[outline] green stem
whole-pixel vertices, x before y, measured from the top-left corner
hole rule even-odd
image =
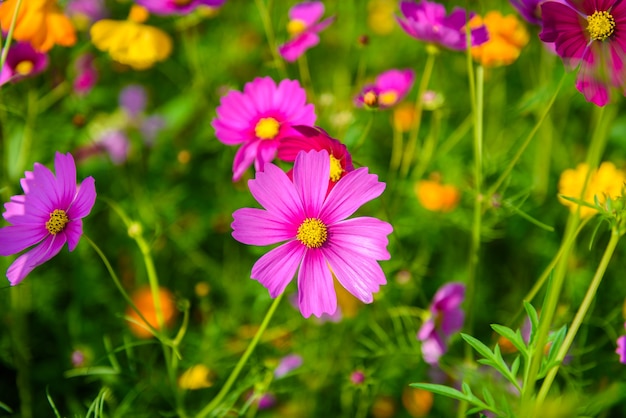
[[[220,406],[221,403],[230,390],[235,381],[252,353],[258,344],[261,337],[266,329],[284,294],[284,292],[274,299],[259,328],[242,356],[228,378],[214,399],[202,409],[196,416],[196,418],[203,418]]]
[[[0,56],[0,69],[4,68],[10,46],[13,38],[13,34],[15,27],[18,14],[21,6],[22,0],[17,0],[15,9],[12,18],[6,40],[4,45],[2,49],[2,53]]]
[[[539,409],[549,390],[562,362],[567,354],[596,294],[605,272],[620,238],[619,232],[615,229],[612,229],[611,237],[596,271],[583,300],[575,316],[556,357],[557,364],[550,369],[545,378],[537,397],[537,406]]]
[[[363,130],[361,134],[353,147],[351,152],[354,156],[356,154],[358,150],[362,147],[370,131],[373,124],[373,121],[375,117],[375,112],[371,112],[371,115],[368,121],[366,126]]]
[[[266,35],[271,52],[274,59],[274,63],[279,72],[280,76],[283,78],[287,78],[287,72],[282,57],[279,55],[271,22],[271,19],[268,8],[263,0],[255,0],[258,9],[260,14]]]

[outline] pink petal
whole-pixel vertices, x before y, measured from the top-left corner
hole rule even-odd
[[[320,250],[313,249],[309,249],[304,255],[298,276],[298,285],[299,307],[302,314],[306,319],[312,314],[318,317],[325,313],[330,314],[336,313],[337,305],[337,300],[332,277],[329,269]]]
[[[317,34],[309,32],[304,32],[293,39],[278,47],[278,50],[281,56],[288,62],[294,62],[310,48],[318,44],[319,42],[319,37]]]
[[[620,336],[617,340],[617,347],[616,352],[619,356],[619,360],[621,364],[626,364],[626,336]]]
[[[89,214],[95,202],[96,197],[95,184],[94,178],[90,176],[84,179],[80,185],[77,194],[67,212],[68,218],[71,220],[81,219]]]
[[[435,330],[435,323],[433,318],[429,318],[426,322],[423,323],[418,332],[417,337],[420,341],[424,341],[425,340],[431,336]]]
[[[282,218],[277,218],[271,213],[264,210],[251,208],[243,208],[236,210],[233,214],[234,221],[231,226],[233,230],[232,236],[238,241],[248,245],[257,245],[261,246],[274,244],[292,239],[297,235],[297,227],[287,222]]]
[[[59,198],[59,204],[61,208],[67,208],[72,201],[76,193],[76,168],[74,160],[70,153],[64,154],[57,152],[55,156],[56,187]]]
[[[349,248],[364,256],[377,260],[387,260],[391,257],[387,249],[388,241],[387,237],[393,230],[392,226],[388,223],[375,218],[364,217],[354,218],[338,222],[329,227],[329,235],[332,236],[333,243],[340,248]]]
[[[243,144],[239,149],[236,154],[233,163],[233,181],[238,181],[242,177],[245,172],[253,163],[256,159],[258,146],[260,145],[260,140],[253,140]]]
[[[34,163],[34,176],[32,182],[29,181],[29,188],[30,188],[27,199],[35,198],[45,204],[55,208],[59,208],[58,205],[60,202],[60,197],[57,192],[56,179],[52,172],[47,167],[42,165],[39,163]]]
[[[0,228],[0,256],[8,256],[22,251],[36,244],[44,239],[49,234],[44,225],[14,225]]]
[[[12,286],[19,284],[33,269],[47,261],[56,255],[61,249],[65,243],[65,237],[61,234],[55,235],[48,235],[44,241],[29,251],[17,258],[9,267],[7,271],[7,277]]]
[[[450,282],[440,287],[435,294],[431,306],[431,310],[434,312],[443,312],[459,307],[463,301],[465,296],[465,284],[458,282]]]
[[[422,342],[422,346],[421,349],[424,361],[430,365],[434,365],[438,363],[439,359],[447,350],[447,346],[445,342],[440,337],[435,331],[431,336]]]
[[[306,217],[316,218],[320,212],[326,196],[330,174],[330,157],[325,149],[320,151],[312,151],[299,153],[294,163],[293,178],[293,182],[303,204]]]
[[[306,2],[299,3],[295,5],[290,9],[288,13],[290,20],[299,20],[304,22],[308,26],[309,26],[317,21],[323,16],[325,8],[323,3],[320,1],[312,1]]]
[[[286,243],[272,250],[263,256],[254,264],[251,274],[251,278],[258,281],[268,289],[270,296],[274,298],[283,293],[286,287],[293,278],[300,263],[304,256],[306,248],[298,241],[294,240]]]
[[[440,327],[445,336],[449,336],[461,330],[463,326],[464,322],[465,315],[463,310],[459,309],[454,309],[444,313],[442,317]]]
[[[252,102],[259,113],[263,113],[272,110],[272,102],[277,86],[273,79],[269,77],[265,77],[261,78],[257,78],[244,86],[244,93]]]
[[[83,231],[83,224],[82,219],[74,219],[69,222],[66,226],[63,232],[66,238],[68,244],[68,248],[70,252],[74,250],[78,244],[82,235]]]
[[[328,195],[319,216],[326,225],[330,225],[346,218],[350,216],[365,203],[380,196],[385,188],[385,183],[378,182],[378,176],[373,174],[369,174],[366,166],[349,172],[336,183],[335,186]]]
[[[292,224],[299,224],[306,218],[300,198],[297,193],[293,184],[282,170],[274,164],[267,163],[263,172],[257,172],[255,179],[248,182],[249,189],[256,200],[269,212],[278,219],[282,219]]]
[[[275,140],[262,140],[257,149],[257,154],[255,162],[255,167],[256,171],[264,171],[265,164],[273,161],[276,155],[278,145],[279,141]]]

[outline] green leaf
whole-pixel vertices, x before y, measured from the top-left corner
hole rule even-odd
[[[467,334],[461,333],[461,337],[480,354],[484,357],[488,359],[492,359],[494,357],[492,351],[483,343],[477,339]]]
[[[517,375],[521,361],[520,362],[521,358],[520,356],[517,356],[514,360],[511,366],[511,372],[514,376],[518,376]]]
[[[528,350],[519,330],[515,331],[507,327],[501,325],[495,324],[491,324],[492,329],[497,333],[511,342],[520,353],[526,357]]]
[[[1,408],[10,413],[13,413],[12,409],[9,406],[2,402],[0,402],[0,408]]]
[[[52,398],[49,393],[49,389],[50,388],[46,387],[46,396],[49,403],[54,413],[57,418],[62,418]]]
[[[413,383],[409,385],[414,388],[423,389],[431,392],[437,394],[462,401],[473,403],[473,398],[461,392],[456,389],[446,386],[437,384],[423,383]]]
[[[529,341],[528,346],[534,345],[534,341],[536,333],[539,324],[538,315],[533,305],[526,301],[524,301],[524,308],[526,311],[528,316],[531,323],[531,329]]]

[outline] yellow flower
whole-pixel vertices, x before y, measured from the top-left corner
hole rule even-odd
[[[44,52],[49,50],[56,44],[64,46],[70,46],[75,44],[76,40],[75,30],[69,18],[63,14],[56,0],[29,0],[22,1],[13,34],[14,39],[30,43],[37,51]],[[8,32],[15,11],[17,0],[6,0],[0,4],[0,26],[3,31]]]
[[[443,185],[435,175],[435,178],[428,180],[420,180],[415,186],[415,192],[421,205],[428,210],[439,212],[449,212],[456,208],[460,199],[460,192],[454,185]]]
[[[393,0],[371,0],[368,4],[368,16],[367,20],[368,26],[376,35],[387,35],[391,33],[397,25],[394,14],[396,7],[396,2]]]
[[[170,55],[172,48],[172,42],[170,36],[158,28],[142,24],[149,17],[146,9],[140,6],[134,5],[131,9],[128,20],[120,21],[105,19],[95,23],[90,30],[92,41],[97,48],[103,51],[107,51],[115,61],[128,65],[137,70],[141,70],[149,68],[159,61],[165,60]]]
[[[214,377],[214,373],[206,366],[202,364],[197,364],[186,370],[178,379],[178,386],[183,389],[194,390],[211,387],[213,385]]]
[[[484,66],[488,67],[492,67],[512,64],[519,56],[522,48],[529,42],[529,35],[526,29],[520,21],[513,15],[502,16],[501,12],[495,11],[491,11],[486,14],[484,19],[479,16],[475,16],[470,22],[470,28],[478,27],[483,24],[487,27],[489,34],[489,40],[485,43],[479,46],[473,47],[471,51],[473,57]]]
[[[593,171],[590,175],[584,195],[581,199],[582,189],[590,167],[585,163],[581,163],[574,169],[567,169],[561,174],[559,182],[559,195],[580,199],[595,206],[594,195],[600,203],[604,203],[607,197],[615,198],[622,195],[622,189],[626,181],[626,174],[622,170],[618,170],[612,162],[603,162],[598,169]],[[583,218],[596,214],[598,210],[584,206],[580,206],[580,216]],[[575,212],[580,205],[559,197],[561,203],[569,207],[571,212]]]
[[[402,398],[402,402],[408,413],[415,418],[420,418],[427,417],[432,409],[434,397],[432,392],[422,389],[407,387],[403,390]]]

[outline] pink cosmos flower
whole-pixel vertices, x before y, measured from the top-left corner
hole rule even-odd
[[[278,365],[274,371],[274,378],[278,379],[283,377],[292,371],[302,366],[303,362],[303,358],[297,354],[289,354],[281,359]]]
[[[460,308],[465,296],[465,285],[461,283],[451,282],[441,287],[436,293],[430,306],[431,317],[424,323],[417,334],[417,338],[422,341],[422,352],[424,361],[432,365],[437,364],[439,359],[447,350],[447,341],[451,335],[457,332],[462,328],[464,320],[464,311]]]
[[[398,103],[405,97],[412,87],[415,77],[415,73],[412,69],[401,70],[393,69],[382,73],[376,77],[374,84],[369,84],[363,87],[359,95],[355,98],[355,102],[358,107],[378,108],[383,109],[391,107]]]
[[[584,95],[586,100],[600,106],[606,105],[609,101],[609,90],[611,86],[618,88],[626,95],[626,72],[624,68],[624,59],[626,52],[626,2],[615,0],[587,0],[575,1],[546,1],[541,4],[543,28],[539,36],[542,41],[555,43],[557,53],[568,67],[575,68],[580,66],[576,84],[577,89]]]
[[[274,160],[280,139],[291,136],[299,136],[293,125],[314,125],[316,118],[313,104],[306,104],[306,92],[296,80],[282,80],[278,85],[269,77],[255,79],[244,86],[244,92],[232,91],[222,98],[220,104],[216,110],[218,116],[211,122],[218,140],[228,145],[243,144],[236,154],[233,164],[233,181],[239,180],[248,167],[254,163],[256,171],[263,171],[265,163]]]
[[[397,18],[398,23],[407,34],[417,39],[433,44],[439,45],[454,50],[463,50],[467,49],[465,24],[473,17],[474,13],[470,12],[468,17],[464,9],[457,7],[447,16],[444,5],[424,0],[418,3],[408,0],[403,0],[400,4],[400,10],[403,16]],[[480,45],[488,40],[488,32],[486,26],[482,25],[471,30],[471,47]]]
[[[626,335],[622,335],[624,336],[620,336],[617,340],[617,347],[616,352],[619,356],[619,360],[621,364],[626,364]],[[626,322],[624,325],[625,329],[626,327]]]
[[[291,37],[289,41],[278,47],[279,54],[287,61],[292,62],[296,60],[310,48],[318,44],[319,40],[318,33],[328,27],[336,18],[331,17],[319,22],[324,13],[325,9],[324,4],[320,1],[308,1],[294,5],[289,11],[289,21],[287,29]]]
[[[94,64],[94,56],[90,53],[86,53],[79,56],[76,60],[74,65],[77,75],[74,81],[73,86],[75,93],[81,96],[88,94],[97,82],[99,74]]]
[[[38,52],[27,42],[14,42],[10,47],[7,55],[4,67],[0,70],[0,87],[8,82],[15,83],[25,78],[34,76],[43,72],[48,67],[48,55],[45,53]]]
[[[293,183],[280,168],[273,164],[267,164],[264,172],[257,172],[255,179],[248,182],[251,193],[264,209],[243,208],[233,212],[232,235],[236,240],[249,245],[270,245],[285,242],[260,258],[252,267],[251,278],[258,281],[267,288],[271,297],[276,297],[283,292],[298,270],[298,285],[299,307],[303,316],[308,317],[312,314],[318,317],[325,313],[333,314],[338,306],[331,270],[341,285],[354,296],[366,303],[373,302],[373,295],[387,280],[377,260],[389,260],[390,256],[386,248],[392,227],[389,223],[369,217],[347,219],[363,204],[381,195],[385,187],[376,175],[369,174],[366,166],[347,173],[327,195],[328,179],[330,171],[330,155],[325,151],[299,152],[294,165]]]
[[[18,253],[28,248],[33,247],[15,260],[8,269],[7,276],[11,285],[17,285],[35,268],[55,256],[67,241],[69,251],[73,251],[82,236],[82,218],[89,214],[96,198],[94,177],[87,177],[77,189],[75,163],[71,154],[62,154],[57,152],[55,158],[56,176],[45,166],[35,162],[33,172],[26,172],[21,184],[24,194],[11,197],[10,202],[5,203],[3,216],[11,225],[0,228],[0,256],[7,256]]]
[[[328,135],[324,130],[318,127],[302,126],[292,126],[301,136],[288,137],[283,139],[280,143],[278,149],[278,158],[283,161],[294,162],[300,151],[317,151],[326,150],[330,156],[330,166],[329,191],[333,188],[336,183],[349,172],[354,170],[351,156],[344,144]],[[287,174],[292,179],[292,169]]]
[[[530,23],[536,25],[541,25],[541,20],[540,5],[544,0],[510,0],[510,2],[518,11],[525,20]]]
[[[226,0],[136,0],[136,3],[144,7],[153,13],[162,15],[181,14],[188,14],[200,6],[210,7],[215,8],[220,7],[224,4]]]

